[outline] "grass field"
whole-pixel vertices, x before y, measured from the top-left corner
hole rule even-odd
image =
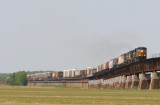
[[[0,86],[0,105],[46,105],[50,104],[59,105],[63,104],[72,105],[76,105],[80,104],[87,105],[101,105],[99,104],[106,105],[160,105],[160,90],[134,90],[121,90],[101,89],[88,89],[72,88],[68,88],[61,86],[55,86],[47,87],[49,86],[33,87],[21,87],[17,86],[13,87],[9,86]]]

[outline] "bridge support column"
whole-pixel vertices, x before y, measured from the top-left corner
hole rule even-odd
[[[115,78],[113,78],[111,79],[112,83],[111,88],[115,89],[113,88],[115,88],[114,84],[115,82]]]
[[[120,85],[120,89],[125,89],[126,80],[126,76],[124,75],[120,78],[122,79]]]
[[[132,84],[132,77],[131,76],[127,76],[126,84],[125,88],[128,89],[130,89]]]
[[[102,87],[103,85],[103,79],[99,79],[98,81],[97,79],[97,88],[100,89],[104,87]]]
[[[104,81],[104,88],[108,88],[108,79],[107,79],[105,80]]]
[[[118,89],[120,89],[122,82],[122,76],[119,76],[119,80],[117,86]]]
[[[139,79],[138,79],[137,75],[132,75],[132,81],[131,88],[138,88],[139,83]]]
[[[144,73],[141,73],[140,76],[140,80],[138,88],[138,89],[142,90],[140,89],[149,89],[149,84],[147,78]]]
[[[149,87],[151,88],[149,88],[150,90],[155,89],[159,89],[159,81],[160,81],[158,76],[156,72],[152,72],[151,75],[151,82]]]
[[[115,89],[118,89],[119,83],[119,78],[121,77],[115,77],[114,86]]]
[[[103,88],[107,88],[108,84],[107,85],[107,80],[103,80]]]
[[[101,89],[103,89],[104,80],[102,78],[101,81]]]
[[[110,78],[109,81],[109,88],[113,88],[113,78]]]

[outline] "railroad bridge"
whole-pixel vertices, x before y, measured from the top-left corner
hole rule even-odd
[[[158,58],[152,58],[136,62],[125,65],[121,65],[111,69],[106,69],[99,72],[95,73],[91,76],[86,78],[66,78],[50,80],[36,81],[29,81],[29,86],[42,85],[61,85],[74,87],[91,88],[104,88],[123,89],[137,88],[140,89],[160,89],[160,57]]]
[[[88,87],[91,88],[106,88],[123,89],[135,88],[142,89],[159,89],[160,87],[160,58],[152,58],[133,63],[131,63],[127,65],[121,65],[121,66],[108,70],[110,69],[103,70],[94,74],[93,76],[89,77],[88,78]]]

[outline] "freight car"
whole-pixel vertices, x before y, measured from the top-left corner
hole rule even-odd
[[[87,67],[87,68],[86,72],[87,70],[86,77],[92,76],[97,70],[95,69],[97,68],[91,67]]]
[[[71,78],[75,77],[75,75],[79,72],[75,72],[78,70],[74,69],[70,69],[66,70],[63,70],[63,78]]]
[[[43,73],[39,73],[35,74],[27,75],[27,79],[31,81],[33,80],[34,81],[50,80],[65,79],[70,79],[79,78],[83,78],[91,76],[96,72],[96,69],[92,67],[89,67],[85,70],[77,70],[75,69],[63,70],[63,72],[57,72],[53,73],[51,72]]]
[[[47,80],[51,78],[52,78],[52,73],[51,72],[47,72],[45,73],[39,73],[35,74],[27,75],[27,79],[30,80],[40,81],[43,80]]]

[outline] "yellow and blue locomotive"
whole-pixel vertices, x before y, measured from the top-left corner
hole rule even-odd
[[[123,61],[128,62],[133,62],[137,61],[144,60],[147,58],[147,48],[143,47],[140,47],[136,48],[133,50],[125,54],[123,55],[125,55],[124,58],[125,60]]]

